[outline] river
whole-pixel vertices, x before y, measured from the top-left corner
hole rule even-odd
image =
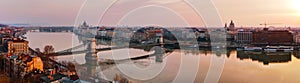
[[[142,60],[134,61],[135,67],[138,69],[145,69],[144,73],[130,68],[131,66],[130,62],[124,62],[117,65],[119,66],[113,65],[109,66],[107,70],[103,70],[101,74],[104,74],[103,78],[110,80],[112,80],[116,74],[120,74],[135,82],[143,82],[166,83],[173,82],[176,77],[178,77],[177,80],[184,82],[189,80],[180,80],[180,77],[184,79],[189,79],[194,78],[194,82],[198,83],[200,82],[204,82],[206,77],[213,71],[219,71],[220,76],[219,83],[251,83],[255,82],[270,83],[283,83],[300,82],[300,70],[300,61],[296,54],[300,54],[295,52],[287,53],[283,52],[270,54],[267,54],[259,52],[242,52],[234,50],[228,51],[228,53],[217,54],[208,50],[176,50],[164,57],[163,62],[156,62],[154,57],[147,58]],[[25,35],[29,42],[29,46],[33,48],[39,48],[42,50],[45,45],[52,45],[55,49],[55,51],[63,50],[80,44],[79,39],[78,41],[77,36],[72,33],[60,32],[53,33],[41,32],[29,32]],[[142,50],[134,49],[126,48],[128,49],[123,49],[111,51],[99,52],[97,57],[104,58],[112,58],[112,54],[120,56],[128,55],[133,56],[148,54],[151,53]],[[81,64],[85,64],[84,54],[79,54],[75,55],[57,57],[57,61],[72,61]],[[224,67],[220,67],[220,70],[216,69],[209,69],[212,60],[221,60],[225,59]],[[151,69],[152,66],[158,69],[149,70],[152,74],[146,73],[147,69]],[[128,70],[122,70],[122,67],[128,67]],[[188,70],[184,72],[178,72],[181,70]],[[101,47],[105,47],[105,45],[97,45]],[[161,71],[157,74],[154,72]],[[219,76],[215,76],[216,80]]]

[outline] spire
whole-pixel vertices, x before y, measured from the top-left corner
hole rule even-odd
[[[88,27],[88,25],[86,21],[84,21],[82,25],[84,27]]]
[[[229,26],[229,28],[234,28],[235,26],[234,22],[233,21],[232,19]]]
[[[230,25],[234,25],[233,19],[232,21],[231,19]]]
[[[85,22],[84,20],[83,25],[87,25],[86,20]]]

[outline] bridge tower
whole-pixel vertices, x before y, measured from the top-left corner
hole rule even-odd
[[[96,46],[96,39],[94,38],[92,38],[88,44],[87,50],[88,50],[86,53],[85,57],[87,69],[87,73],[90,75],[95,76],[96,72],[96,67],[99,65],[97,64],[98,60],[96,48],[97,44]]]
[[[158,46],[154,47],[155,54],[154,52],[155,57],[155,61],[159,63],[163,62],[163,56],[165,52],[163,48]]]
[[[163,33],[163,29],[160,29],[155,31],[156,35],[156,43],[160,44],[162,47],[164,43]]]
[[[155,61],[160,63],[163,62],[163,58],[164,52],[165,52],[163,48],[164,48],[164,42],[163,33],[163,29],[160,29],[156,31],[156,36],[157,40],[156,38],[158,44],[159,42],[160,46],[161,47],[156,47],[154,48],[155,52],[154,54],[155,54],[156,61],[155,59]]]
[[[88,77],[93,78],[91,79],[84,79],[87,80],[92,81],[93,79],[96,83],[98,81],[95,81],[99,79],[93,77],[98,77],[97,74],[97,67],[99,67],[98,63],[98,59],[96,47],[97,46],[96,43],[95,34],[97,31],[95,27],[93,27],[89,26],[85,21],[83,24],[78,27],[75,28],[74,33],[79,36],[78,37],[79,41],[85,43],[83,44],[85,47],[86,52],[85,54],[85,58],[84,58],[86,62],[86,63],[81,66],[86,68],[86,71],[82,72],[85,73],[89,76]]]
[[[87,48],[89,54],[90,53],[89,57],[90,56],[92,56],[97,57],[96,46],[97,46],[96,43],[96,39],[94,38],[93,37],[90,41],[90,42]]]

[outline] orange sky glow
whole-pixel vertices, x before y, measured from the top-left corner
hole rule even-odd
[[[296,27],[300,26],[300,0],[212,0],[215,6],[218,11],[220,16],[223,23],[230,22],[230,20],[234,20],[237,26],[260,27],[262,23],[280,23],[277,25],[269,25],[274,26],[282,27],[289,26]],[[75,21],[79,11],[85,0],[51,0],[47,1],[35,0],[28,0],[24,1],[14,0],[1,0],[0,7],[1,12],[0,17],[0,23],[8,24],[21,23],[35,24],[48,25],[74,25],[74,21]],[[156,5],[164,6],[175,11],[176,13],[180,15],[188,22],[190,26],[203,26],[203,23],[200,17],[188,6],[180,0],[149,0],[142,2],[138,2],[137,0],[122,0],[126,4],[120,3],[118,4],[123,5],[127,5],[123,8],[138,7],[135,5],[146,5],[150,3],[156,3]],[[111,14],[103,19],[116,18],[114,15],[118,15],[118,9],[112,9],[110,13]],[[97,23],[91,22],[91,24],[103,24],[101,23]],[[90,12],[94,12],[91,8]],[[131,4],[131,1],[135,2]],[[102,5],[99,2],[98,5]]]

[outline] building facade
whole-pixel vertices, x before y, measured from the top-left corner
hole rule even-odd
[[[265,29],[261,31],[257,31],[253,32],[253,43],[256,44],[267,45],[265,44],[272,45],[288,45],[293,43],[293,37],[292,33],[286,30],[271,30]]]
[[[251,31],[238,31],[236,35],[235,36],[235,40],[237,43],[246,44],[251,44],[253,40],[253,32]]]
[[[8,42],[8,54],[18,54],[25,53],[25,54],[29,53],[28,46],[28,41],[17,38],[14,38],[14,39]]]

